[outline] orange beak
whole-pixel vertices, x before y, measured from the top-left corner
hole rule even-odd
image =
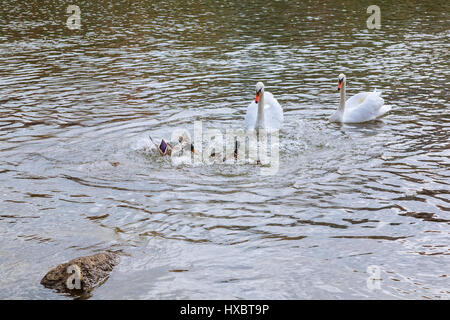
[[[341,89],[343,81],[339,81],[338,86],[337,90],[338,88],[338,91]]]
[[[255,103],[258,103],[259,101],[261,96],[261,92],[258,92],[256,95],[255,99]]]

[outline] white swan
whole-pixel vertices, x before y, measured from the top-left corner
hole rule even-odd
[[[281,106],[271,93],[264,91],[264,85],[261,81],[256,84],[256,96],[254,102],[252,101],[248,107],[245,119],[246,130],[265,129],[268,133],[276,130],[280,130],[283,122],[283,111]]]
[[[338,92],[340,89],[340,104],[335,113],[331,116],[329,120],[334,122],[353,123],[359,123],[374,120],[383,116],[391,109],[391,105],[384,105],[384,101],[381,97],[381,92],[375,90],[372,92],[363,92],[357,94],[345,101],[346,91],[346,79],[345,75],[341,73],[338,78]]]

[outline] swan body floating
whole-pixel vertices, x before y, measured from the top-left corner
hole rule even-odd
[[[245,124],[246,130],[253,130],[264,129],[269,132],[280,130],[283,122],[283,111],[280,105],[270,92],[264,92],[264,85],[261,81],[256,84],[256,96],[254,102],[252,101],[248,107],[245,119]]]
[[[381,97],[381,92],[375,90],[372,92],[365,92],[359,93],[353,96],[346,101],[345,102],[346,90],[346,79],[345,75],[341,73],[338,78],[338,91],[340,91],[340,104],[338,108],[329,120],[333,122],[352,123],[361,123],[377,119],[384,116],[391,109],[391,105],[384,105],[384,101]]]

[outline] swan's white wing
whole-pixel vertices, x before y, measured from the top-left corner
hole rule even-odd
[[[357,123],[369,121],[373,120],[379,117],[386,112],[388,112],[383,109],[384,101],[380,96],[381,92],[373,92],[366,92],[360,93],[347,100],[345,109],[343,118],[343,122],[352,123]],[[346,105],[349,103],[349,106]]]
[[[376,89],[371,93],[374,94],[370,97],[378,100],[378,105],[382,104],[381,105],[378,109],[376,118],[378,118],[383,117],[386,113],[390,111],[392,107],[391,105],[385,105],[384,103],[384,99],[380,97],[382,92],[376,90]]]
[[[249,104],[245,118],[245,126],[246,130],[254,130],[256,125],[257,115],[258,104],[253,101]]]
[[[278,102],[276,98],[269,92],[265,92],[264,98],[265,100],[265,120],[266,130],[271,131],[276,130],[280,130],[282,126],[284,118],[283,115],[283,111],[281,106]]]
[[[373,92],[362,92],[353,96],[347,100],[345,105],[345,109],[352,109],[356,107],[357,107],[364,102],[368,95],[372,93]]]

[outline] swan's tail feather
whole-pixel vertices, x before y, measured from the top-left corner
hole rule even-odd
[[[381,97],[382,91],[379,91],[375,88],[373,92],[371,92],[377,95],[375,96]]]
[[[392,106],[390,105],[384,105],[379,109],[379,113],[378,118],[385,116],[392,108]]]

